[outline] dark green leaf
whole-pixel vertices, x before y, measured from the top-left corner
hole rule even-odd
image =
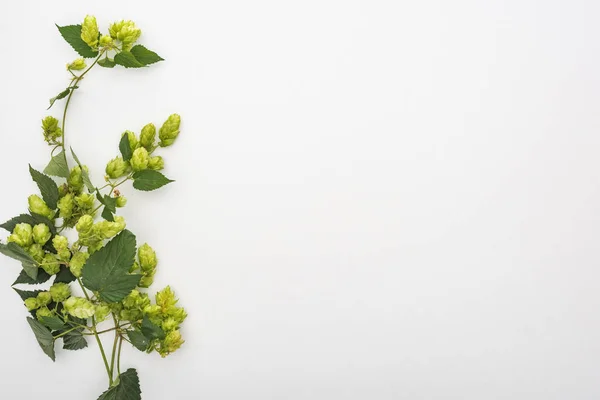
[[[130,51],[131,53],[140,64],[144,65],[148,65],[164,60],[159,55],[141,45],[137,45],[132,47]]]
[[[13,289],[21,298],[24,301],[29,298],[36,297],[42,291],[38,290],[30,291],[25,291],[14,288]]]
[[[77,25],[61,26],[56,25],[60,32],[62,36],[72,47],[77,53],[83,57],[88,58],[92,58],[98,56],[98,51],[92,50],[89,46],[81,37],[81,25]]]
[[[139,379],[135,369],[128,369],[127,371],[119,375],[117,385],[113,386],[103,393],[97,400],[141,400],[141,392],[139,384]]]
[[[90,290],[97,291],[102,299],[108,302],[119,302],[125,297],[136,287],[142,275],[129,275],[128,272],[134,261],[136,250],[136,238],[130,231],[125,230],[110,241],[102,248],[90,256],[83,269],[82,276],[84,285]]]
[[[113,59],[108,58],[104,58],[98,61],[98,65],[99,65],[106,68],[113,68],[116,64]]]
[[[96,197],[100,203],[101,203],[107,207],[112,213],[116,212],[116,209],[117,199],[112,197],[108,195],[102,195],[97,189]]]
[[[20,261],[26,274],[33,279],[37,279],[38,269],[38,263],[22,248],[16,244],[11,242],[12,243],[4,244],[0,243],[0,253],[19,261]]]
[[[65,265],[61,265],[60,270],[56,275],[56,277],[53,283],[68,283],[72,282],[77,279],[76,278],[71,272],[69,268]]]
[[[122,155],[122,157],[124,161],[128,161],[131,159],[133,152],[129,141],[128,134],[124,134],[121,138],[119,146],[120,151]]]
[[[141,331],[144,335],[144,336],[150,340],[157,339],[164,339],[165,333],[162,328],[158,326],[151,322],[147,316],[145,316],[142,322]]]
[[[114,216],[112,212],[110,211],[108,207],[104,207],[103,212],[102,210],[101,216],[106,220],[112,222],[114,222]]]
[[[73,87],[69,87],[61,92],[57,95],[49,100],[50,105],[49,105],[48,109],[50,109],[56,101],[64,98],[68,96],[71,91],[76,89],[79,87],[75,86],[71,86]]]
[[[38,274],[36,279],[33,279],[28,276],[24,270],[21,271],[18,277],[12,285],[23,284],[40,284],[46,282],[52,277],[42,269],[38,269]]]
[[[74,330],[63,336],[63,349],[70,350],[77,350],[82,349],[88,346],[88,344],[84,336],[82,335],[81,330]]]
[[[96,189],[92,183],[90,179],[88,171],[86,171],[84,167],[79,160],[74,151],[72,148],[70,148],[72,156],[81,169],[82,175],[83,180],[85,185],[88,189],[90,193],[93,193]]]
[[[56,316],[45,316],[40,318],[40,322],[44,325],[52,330],[61,330],[66,328],[66,326],[62,320],[58,317]]]
[[[144,67],[144,64],[138,61],[133,54],[127,51],[122,51],[115,55],[114,60],[116,64],[123,66],[126,68],[137,68]]]
[[[40,346],[45,353],[55,362],[54,339],[51,332],[48,328],[38,321],[28,316],[27,320]]]
[[[64,150],[63,150],[52,158],[47,166],[43,172],[48,175],[60,177],[65,178],[69,178],[69,170]]]
[[[32,213],[31,215],[27,214],[22,214],[0,225],[0,227],[5,229],[10,232],[12,232],[18,223],[26,223],[32,226],[42,223],[47,225],[50,229],[53,235],[56,234],[56,229],[53,222],[47,218],[43,216],[36,214]]]
[[[150,342],[142,332],[136,329],[137,330],[133,330],[127,331],[128,336],[132,345],[141,351],[145,351],[148,349]]]
[[[148,169],[148,170],[139,171],[134,173],[133,176],[134,181],[133,183],[133,187],[139,190],[144,191],[151,191],[159,188],[165,185],[174,181],[167,178],[161,173],[157,171]]]
[[[29,170],[32,178],[37,185],[40,190],[43,199],[46,203],[50,209],[54,210],[57,208],[57,204],[59,197],[58,187],[57,186],[53,179],[46,175],[45,175],[34,169],[29,164]]]

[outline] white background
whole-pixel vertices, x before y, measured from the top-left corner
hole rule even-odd
[[[140,41],[167,60],[146,70],[93,69],[74,96],[67,125],[67,139],[100,183],[106,161],[118,154],[119,134],[126,129],[139,131],[148,121],[160,124],[172,111],[182,114],[182,134],[174,147],[165,150],[166,174],[178,182],[151,194],[124,189],[130,204],[122,212],[138,239],[155,247],[161,260],[154,289],[171,283],[190,315],[183,330],[187,342],[181,350],[164,360],[126,347],[122,366],[139,369],[144,399],[324,399],[527,399],[597,399],[600,395],[600,249],[600,161],[599,3],[592,0],[550,1],[432,1],[314,0],[294,1],[39,1],[5,2],[1,6],[0,121],[2,188],[0,215],[3,220],[26,210],[26,197],[35,191],[26,164],[42,169],[49,159],[39,126],[49,99],[68,84],[64,65],[76,56],[53,26],[80,23],[87,12],[96,15],[104,31],[114,19],[133,18],[144,32]],[[78,352],[58,351],[56,365],[41,352],[25,320],[26,312],[10,285],[19,271],[18,263],[2,258],[0,271],[2,316],[0,370],[2,399],[95,399],[107,386],[97,346]],[[48,111],[59,118],[63,103]]]

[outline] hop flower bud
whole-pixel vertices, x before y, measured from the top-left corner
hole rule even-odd
[[[162,311],[160,306],[156,305],[147,305],[147,306],[143,308],[143,313],[154,323],[160,323],[160,318]]]
[[[180,122],[180,116],[177,114],[171,114],[168,118],[163,124],[159,130],[160,146],[165,147],[172,145],[179,134]]]
[[[85,60],[83,58],[79,58],[68,64],[67,65],[67,70],[81,70],[85,69],[87,65],[86,64]]]
[[[164,167],[164,161],[162,157],[160,156],[155,156],[150,158],[148,165],[149,168],[153,170],[162,170]]]
[[[116,199],[116,206],[120,208],[125,207],[125,206],[127,203],[127,199],[125,196],[119,195]]]
[[[143,147],[138,147],[133,153],[132,157],[130,161],[133,171],[139,171],[144,170],[148,168],[149,159],[149,155],[147,150]]]
[[[101,322],[105,320],[110,313],[111,311],[110,307],[107,304],[103,303],[95,306],[95,314],[96,322]]]
[[[84,183],[83,180],[83,176],[81,167],[78,165],[71,169],[69,178],[67,180],[69,186],[75,190],[73,191],[80,192],[83,188]],[[87,169],[85,166],[86,170],[87,172]]]
[[[64,183],[58,187],[59,194],[59,198],[61,198],[65,196],[65,195],[69,193],[69,191],[68,184]]]
[[[33,230],[31,225],[25,223],[21,223],[16,225],[14,229],[12,234],[8,237],[7,242],[13,242],[22,247],[26,248],[32,245],[33,241]]]
[[[55,283],[49,288],[49,292],[51,296],[53,301],[58,303],[63,301],[67,299],[71,296],[71,291],[69,285],[66,283]]]
[[[46,254],[42,247],[42,245],[36,243],[31,245],[27,251],[32,257],[36,262],[40,263],[42,262],[45,255]]]
[[[84,216],[80,217],[75,227],[79,234],[79,238],[88,236],[91,232],[92,228],[94,224],[94,220],[92,216],[88,215],[82,215]]]
[[[75,204],[74,201],[74,197],[72,193],[68,193],[58,201],[58,206],[59,212],[59,216],[64,219],[69,219],[73,214]]]
[[[176,308],[171,309],[168,315],[180,324],[182,324],[187,317],[187,314],[184,308],[178,307],[174,307]]]
[[[180,348],[184,341],[181,336],[179,330],[174,330],[168,333],[167,333],[165,337],[161,343],[159,349],[158,348],[159,353],[162,357],[166,357],[166,356]]]
[[[106,173],[110,178],[115,179],[124,176],[127,172],[129,166],[127,162],[125,162],[121,157],[117,157],[108,162],[106,169]]]
[[[89,257],[89,253],[85,252],[76,252],[72,257],[69,264],[70,269],[72,274],[77,277],[81,276],[82,269],[86,262]]]
[[[143,272],[151,272],[156,268],[157,264],[157,259],[155,251],[146,243],[139,247],[138,253],[139,264]]]
[[[96,235],[101,237],[105,239],[109,239],[115,236],[127,227],[123,217],[119,216],[115,218],[114,222],[103,220],[94,225],[93,230]]]
[[[60,270],[60,265],[58,261],[57,260],[56,255],[50,253],[46,253],[44,257],[42,262],[41,267],[44,271],[50,275],[54,275],[58,273]]]
[[[40,308],[36,311],[36,317],[39,321],[40,320],[44,317],[50,317],[54,315],[54,313],[52,310],[48,309],[49,308],[45,306]]]
[[[154,273],[150,273],[152,274],[146,274],[141,278],[139,283],[139,287],[146,288],[150,287],[154,281]]]
[[[99,44],[101,48],[102,47],[112,48],[113,44],[113,39],[108,35],[102,35],[99,40]]]
[[[37,299],[38,306],[45,306],[51,303],[52,299],[51,293],[47,291],[43,291],[39,293],[38,292]]]
[[[98,44],[99,30],[97,22],[94,16],[87,15],[84,20],[81,31],[81,39],[85,42],[92,48],[96,48]]]
[[[122,21],[124,20],[114,23],[109,26],[109,32],[111,37],[122,42],[124,50],[129,50],[132,44],[136,42],[141,34],[141,30],[135,26],[134,22],[130,21]]]
[[[33,235],[33,239],[37,244],[42,245],[42,246],[46,244],[51,237],[52,233],[51,235],[50,229],[47,225],[43,224],[38,224],[34,226],[32,231]]]
[[[30,195],[28,199],[29,208],[30,212],[47,217],[47,218],[52,219],[54,213],[41,198],[37,195]]]
[[[165,332],[169,332],[178,328],[179,324],[174,318],[166,318],[162,323],[162,328]]]
[[[85,319],[92,317],[95,313],[95,308],[93,304],[85,298],[75,297],[71,297],[66,300],[63,303],[64,308],[70,315],[78,318]]]
[[[62,131],[58,124],[58,120],[51,116],[46,116],[42,121],[42,126],[44,138],[47,142],[52,144],[56,143],[57,139],[62,137]]]
[[[52,242],[55,249],[59,251],[68,249],[68,244],[69,246],[68,240],[65,236],[59,235],[58,235],[53,238]]]
[[[74,198],[76,205],[83,211],[89,211],[93,209],[94,208],[95,196],[89,193],[82,193]]]
[[[178,300],[175,297],[174,293],[169,286],[167,286],[156,294],[156,304],[166,311],[172,307],[174,307]]]
[[[36,298],[35,297],[31,297],[24,300],[24,303],[28,311],[31,311],[37,309],[39,306]]]
[[[140,136],[140,145],[144,147],[149,151],[151,150],[154,145],[156,136],[156,128],[154,124],[150,123],[143,127]]]

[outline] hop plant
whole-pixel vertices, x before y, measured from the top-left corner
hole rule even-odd
[[[17,290],[31,316],[27,320],[41,348],[53,361],[56,357],[55,347],[62,340],[64,349],[75,350],[87,347],[87,336],[94,336],[103,356],[109,387],[99,398],[104,399],[141,399],[137,370],[130,368],[121,374],[121,350],[124,341],[147,353],[157,352],[163,358],[179,349],[184,342],[181,331],[187,312],[179,306],[174,291],[168,286],[151,297],[145,290],[152,285],[158,266],[158,258],[154,249],[147,244],[137,247],[137,239],[117,211],[127,205],[127,198],[121,193],[122,185],[131,182],[134,189],[145,191],[156,190],[172,182],[159,171],[164,169],[165,161],[162,155],[154,154],[161,148],[173,145],[179,134],[181,119],[178,114],[171,114],[158,130],[152,122],[146,123],[139,133],[128,129],[121,135],[118,144],[119,154],[106,163],[104,183],[96,185],[87,166],[81,163],[72,149],[68,158],[65,143],[65,122],[48,115],[42,119],[43,139],[52,147],[50,161],[42,173],[29,166],[30,175],[39,188],[39,194],[31,194],[27,200],[28,214],[20,214],[0,226],[9,230],[5,243],[0,242],[0,253],[17,260],[22,269],[14,284],[39,285],[51,281],[47,290]],[[158,54],[137,43],[142,32],[133,22],[124,20],[111,23],[107,31],[101,33],[96,17],[88,15],[80,25],[58,26],[60,33],[79,55],[66,66],[71,81],[66,89],[50,99],[50,108],[58,101],[72,98],[83,78],[94,66],[136,68],[146,67],[163,60]],[[113,351],[106,351],[99,336],[105,333],[114,334]],[[103,321],[114,326],[109,329],[99,329],[98,324]],[[65,101],[63,116],[72,101]]]

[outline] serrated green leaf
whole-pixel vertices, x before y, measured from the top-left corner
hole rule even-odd
[[[14,288],[12,289],[20,296],[23,301],[29,298],[36,297],[42,291],[38,290],[30,291],[26,291]]]
[[[119,145],[120,152],[121,152],[123,160],[125,161],[129,161],[131,159],[133,152],[129,141],[128,134],[124,134],[121,138]]]
[[[114,60],[116,64],[123,66],[126,68],[140,68],[145,65],[138,61],[132,53],[128,51],[122,51],[115,55]]]
[[[48,175],[60,177],[65,178],[69,178],[69,170],[64,150],[63,150],[52,158],[49,163],[46,167],[43,172]]]
[[[158,171],[148,169],[148,170],[139,171],[134,173],[133,176],[134,181],[132,186],[136,189],[143,191],[151,191],[159,188],[165,185],[174,181],[167,178],[161,173]]]
[[[52,335],[50,330],[40,322],[30,317],[27,317],[27,320],[40,346],[45,353],[55,362],[54,339]]]
[[[143,319],[141,327],[141,331],[146,338],[150,340],[159,339],[164,339],[165,333],[162,328],[155,324],[151,322],[146,315]]]
[[[129,275],[128,271],[133,264],[136,252],[136,238],[130,231],[124,230],[99,250],[91,255],[84,267],[82,272],[83,284],[90,290],[97,291],[102,299],[108,302],[116,302],[120,301],[125,297],[138,285],[141,275]]]
[[[77,53],[83,57],[88,58],[92,58],[98,56],[98,51],[92,50],[87,43],[82,40],[81,35],[81,25],[76,25],[60,26],[56,25],[60,32],[62,36],[71,46]]]
[[[81,169],[83,181],[85,185],[88,189],[90,193],[93,193],[96,189],[92,183],[90,179],[89,174],[83,167],[83,166],[79,160],[79,159],[72,148],[73,147],[70,148],[73,158],[80,167]]]
[[[26,223],[32,226],[42,223],[45,224],[49,227],[52,234],[56,234],[56,229],[53,223],[47,218],[43,216],[37,214],[31,213],[33,214],[21,214],[2,224],[0,227],[5,229],[10,232],[12,232],[18,223]]]
[[[139,379],[135,369],[128,369],[127,371],[119,375],[117,385],[113,386],[103,393],[97,400],[141,400],[141,392],[139,384]]]
[[[101,215],[104,219],[110,222],[114,222],[114,216],[112,212],[110,211],[108,207],[104,207],[102,212]]]
[[[107,58],[103,58],[98,61],[98,65],[99,65],[106,68],[113,68],[116,64],[113,59]]]
[[[57,204],[59,197],[58,187],[52,178],[34,169],[29,164],[29,171],[33,180],[37,185],[41,193],[43,199],[46,203],[50,209],[54,210],[57,208]]]
[[[128,336],[131,343],[136,348],[141,351],[145,351],[148,349],[150,342],[142,332],[136,329],[137,330],[133,330],[127,331]]]
[[[61,330],[67,328],[67,327],[64,323],[59,317],[55,316],[45,316],[40,318],[40,322],[51,330]]]
[[[88,344],[84,336],[82,335],[81,330],[75,330],[65,334],[67,335],[62,336],[63,340],[63,349],[70,350],[79,350],[87,347]]]
[[[59,100],[63,99],[68,96],[71,91],[76,89],[79,87],[75,86],[72,86],[62,91],[57,95],[56,96],[49,99],[49,103],[50,103],[49,107],[46,109],[50,109],[54,104],[57,100]]]
[[[22,269],[18,277],[12,285],[13,286],[19,284],[31,284],[29,285],[41,284],[49,280],[52,277],[42,269],[38,269],[38,274],[36,279],[33,279],[27,275],[25,271]]]
[[[131,48],[130,52],[140,64],[144,65],[148,65],[165,60],[156,53],[148,49],[141,45],[136,45]]]
[[[111,212],[115,213],[116,209],[117,199],[112,197],[108,195],[102,195],[97,189],[96,193],[96,197],[100,203],[106,206]]]
[[[16,244],[11,242],[12,243],[4,244],[0,243],[0,253],[19,261],[20,261],[26,274],[32,279],[37,279],[38,272],[38,268],[39,264],[22,248]]]
[[[54,281],[54,283],[68,283],[72,282],[76,280],[76,278],[72,273],[68,267],[64,265],[61,265],[60,270],[56,275],[56,277]]]

